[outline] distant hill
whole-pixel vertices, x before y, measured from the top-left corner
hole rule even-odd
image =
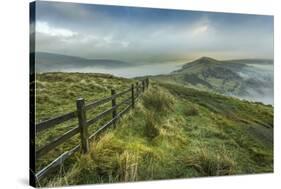
[[[251,100],[272,104],[273,102],[273,60],[257,59],[250,59],[232,60],[222,61],[207,57],[203,57],[183,65],[181,69],[174,71],[171,74],[154,76],[155,79],[166,82],[182,84],[191,87],[203,90],[211,91],[226,95],[235,96]]]
[[[130,65],[129,63],[117,60],[103,59],[89,59],[73,56],[64,55],[52,53],[40,52],[36,52],[35,56],[36,58],[36,71],[39,72],[45,72],[62,71],[66,71],[70,69],[74,70],[84,68],[91,67],[108,68],[125,67]]]

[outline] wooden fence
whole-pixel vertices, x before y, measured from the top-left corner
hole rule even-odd
[[[65,152],[58,157],[45,167],[39,171],[35,175],[35,179],[39,181],[51,172],[60,165],[62,165],[65,159],[69,158],[72,155],[80,150],[83,153],[87,153],[89,150],[89,141],[101,133],[103,130],[112,125],[116,126],[116,121],[125,113],[132,107],[133,109],[136,101],[139,99],[141,93],[142,93],[148,88],[149,84],[148,78],[147,78],[139,83],[132,84],[130,88],[118,93],[112,89],[111,92],[111,96],[92,102],[86,104],[84,98],[78,98],[76,101],[77,110],[36,124],[36,134],[41,132],[47,129],[55,127],[57,125],[70,120],[78,119],[78,126],[73,128],[62,135],[36,150],[35,158],[37,159],[45,155],[56,147],[64,143],[70,139],[75,135],[80,134],[80,139],[82,141],[70,150]],[[98,114],[93,118],[87,121],[87,111],[109,102],[111,101],[112,107]],[[89,137],[88,127],[104,117],[105,116],[111,113],[113,118],[99,128],[93,133]],[[115,99],[129,93],[130,93],[130,97],[117,104]],[[128,105],[120,111],[117,112],[118,107],[120,107],[123,105]]]

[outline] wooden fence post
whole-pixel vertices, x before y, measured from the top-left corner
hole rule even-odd
[[[147,89],[149,86],[149,78],[145,79],[147,80]]]
[[[88,132],[86,116],[86,112],[84,106],[85,108],[85,102],[83,98],[78,98],[76,102],[77,110],[78,120],[80,133],[81,141],[82,153],[86,153],[90,150],[89,149]]]
[[[116,109],[115,108],[112,112],[112,118],[114,119],[116,117],[117,113]],[[113,98],[112,101],[112,107],[115,107],[116,105],[116,98]],[[111,94],[112,96],[116,94],[116,91],[113,89],[111,89]],[[113,121],[113,126],[116,127],[116,120]]]
[[[138,98],[139,89],[138,82],[136,82],[136,95]]]
[[[145,88],[145,83],[143,79],[142,81],[142,92],[144,92]]]
[[[134,89],[134,84],[132,84],[131,88],[132,102],[132,108],[134,108],[135,102]]]

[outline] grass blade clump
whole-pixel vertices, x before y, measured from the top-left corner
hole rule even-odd
[[[173,110],[173,106],[175,102],[175,100],[173,96],[168,92],[163,89],[164,88],[154,87],[156,88],[152,88],[144,94],[142,98],[143,100],[143,104],[146,109],[150,111],[152,111],[156,113],[166,113],[172,110]]]
[[[204,148],[196,149],[196,151],[191,153],[187,155],[182,159],[184,166],[192,168],[196,170],[200,175],[205,176],[211,176],[230,175],[235,173],[235,171],[236,163],[225,150],[221,149],[221,151],[213,152],[209,151],[208,149],[203,147]]]

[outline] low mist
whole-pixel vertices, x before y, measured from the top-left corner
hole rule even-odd
[[[138,77],[147,75],[151,75],[168,74],[173,71],[178,69],[183,65],[178,63],[171,62],[169,63],[158,63],[139,65],[127,67],[115,68],[108,68],[97,66],[84,67],[76,68],[70,68],[72,67],[61,69],[57,69],[49,70],[49,72],[54,71],[72,72],[93,73],[101,73],[112,74],[112,75],[121,77],[130,78]]]

